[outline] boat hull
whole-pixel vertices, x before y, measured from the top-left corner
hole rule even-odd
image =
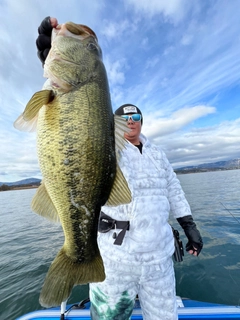
[[[179,306],[178,311],[178,320],[206,320],[219,319],[223,320],[236,319],[240,320],[240,306],[229,306],[225,305],[202,302],[188,299],[182,299],[178,297],[178,302]],[[90,313],[90,303],[88,302],[84,304],[74,305],[68,305],[65,313],[64,320],[91,320]],[[42,310],[34,311],[18,318],[17,320],[44,320],[48,319],[55,320],[59,320],[61,314],[60,307]],[[132,315],[131,320],[143,320],[142,316],[140,304],[137,299]]]

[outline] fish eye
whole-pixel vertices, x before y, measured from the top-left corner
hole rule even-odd
[[[95,43],[91,42],[87,45],[87,48],[90,50],[94,50],[98,51],[98,47]]]

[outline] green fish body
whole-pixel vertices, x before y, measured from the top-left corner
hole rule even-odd
[[[103,281],[105,277],[103,262],[97,244],[97,234],[99,215],[102,206],[113,197],[112,204],[126,203],[131,201],[131,195],[126,182],[118,168],[116,162],[114,127],[114,118],[112,110],[107,77],[100,49],[94,32],[87,27],[71,23],[67,23],[60,28],[53,41],[51,50],[45,63],[44,72],[49,79],[47,88],[36,93],[32,98],[20,118],[14,124],[19,130],[24,122],[32,126],[37,122],[37,146],[39,163],[43,179],[42,183],[32,201],[32,210],[54,221],[60,221],[63,229],[65,240],[62,248],[52,263],[47,274],[40,296],[40,303],[46,307],[58,305],[68,298],[74,285]]]

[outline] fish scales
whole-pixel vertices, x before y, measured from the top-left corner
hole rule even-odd
[[[101,54],[95,33],[86,26],[78,25],[70,22],[58,27],[48,57],[45,62],[44,73],[49,80],[42,91],[35,93],[27,105],[23,113],[14,123],[15,127],[24,131],[32,131],[37,122],[37,146],[39,163],[43,180],[32,201],[32,210],[51,220],[61,222],[65,238],[63,246],[52,263],[46,276],[40,296],[40,303],[46,307],[58,305],[68,298],[74,285],[101,281],[105,279],[103,262],[97,244],[97,233],[99,214],[102,206],[107,200],[119,203],[126,203],[131,201],[131,194],[126,181],[116,165],[114,127],[114,119],[112,110],[107,77]],[[120,145],[124,145],[121,139]]]
[[[113,119],[106,75],[102,63],[98,63],[99,70],[94,69],[94,76],[89,76],[71,91],[60,95],[39,114],[38,131],[38,157],[47,190],[58,212],[65,235],[65,242],[63,248],[55,260],[57,265],[62,258],[62,252],[71,258],[71,262],[76,262],[76,274],[74,278],[74,284],[78,284],[104,280],[104,271],[97,244],[97,227],[100,208],[108,198],[115,173],[115,161],[113,131]],[[40,300],[43,305],[49,304],[50,299],[49,294],[49,281],[47,276],[41,293]],[[89,263],[92,262],[93,258],[98,257],[99,265],[93,275]],[[61,77],[68,82],[68,75],[71,70],[63,68],[65,73]],[[86,264],[86,268],[80,273],[78,263]],[[57,270],[53,267],[49,272],[49,280],[52,272],[55,278]],[[49,161],[47,150],[54,157],[54,161]],[[75,75],[79,81],[80,70]],[[88,76],[91,71],[84,67]],[[63,283],[69,280],[62,277]],[[60,270],[66,270],[65,265]],[[66,276],[69,277],[69,267]],[[56,292],[53,300],[57,298]],[[56,110],[58,115],[56,118]]]
[[[83,216],[79,221],[84,221],[89,220],[89,229],[91,226],[91,219],[95,221],[95,213],[96,209],[99,211],[101,205],[105,204],[109,191],[109,185],[112,184],[115,165],[115,158],[113,150],[114,146],[111,136],[111,126],[105,114],[98,111],[101,110],[99,100],[103,103],[106,93],[99,91],[98,85],[94,84],[89,84],[92,88],[83,87],[79,90],[67,95],[60,96],[42,110],[40,110],[38,124],[38,154],[41,171],[43,175],[45,184],[49,194],[60,216],[65,234],[65,239],[76,238],[81,239],[85,236],[80,231],[79,227],[73,231],[68,228],[74,220],[73,216],[81,214]],[[93,102],[82,104],[81,101],[85,101],[88,95],[93,95],[97,98],[99,94],[104,96],[98,100],[97,109]],[[81,259],[86,259],[89,247],[84,255],[80,254]],[[64,214],[66,211],[70,212],[71,220],[69,216]],[[73,256],[79,259],[79,254],[76,252]],[[96,241],[96,236],[91,237],[92,241]],[[98,246],[90,244],[95,248]],[[84,244],[85,239],[81,240]],[[92,132],[96,130],[97,134]],[[55,115],[59,114],[59,118]],[[96,233],[96,225],[94,229]]]
[[[60,95],[39,112],[38,127],[38,156],[41,170],[47,190],[59,215],[65,236],[65,242],[63,248],[52,264],[59,264],[63,256],[62,253],[71,258],[71,262],[76,264],[76,274],[74,278],[74,284],[79,284],[103,280],[105,276],[97,245],[97,227],[100,208],[108,198],[115,173],[115,161],[113,131],[113,119],[107,84],[105,77],[104,70],[101,70],[100,79],[95,76],[83,85],[68,93]],[[49,272],[42,290],[40,301],[44,305],[48,305],[51,300],[49,296],[49,287],[48,283],[52,272],[56,278],[56,270],[54,266]],[[97,272],[92,275],[89,263],[98,256],[99,264]],[[86,268],[80,274],[78,266],[79,262],[86,264]],[[68,280],[61,277],[63,283]],[[56,292],[53,299],[57,298]],[[65,276],[69,278],[69,272]],[[61,270],[66,269],[64,265]]]

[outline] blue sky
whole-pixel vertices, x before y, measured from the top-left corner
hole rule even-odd
[[[37,29],[42,19],[49,15],[57,18],[60,23],[71,21],[88,25],[96,32],[103,54],[103,58],[109,81],[113,110],[125,103],[135,104],[142,110],[144,117],[143,133],[153,142],[163,148],[174,168],[236,158],[240,158],[240,17],[240,0],[194,0],[121,0],[70,0],[66,1],[52,0],[0,0],[0,7],[0,134],[0,181],[5,182],[15,181],[30,177],[41,177],[36,152],[36,133],[22,133],[13,128],[13,123],[34,93],[40,90],[44,82],[42,66],[37,57],[35,43],[37,36]]]

